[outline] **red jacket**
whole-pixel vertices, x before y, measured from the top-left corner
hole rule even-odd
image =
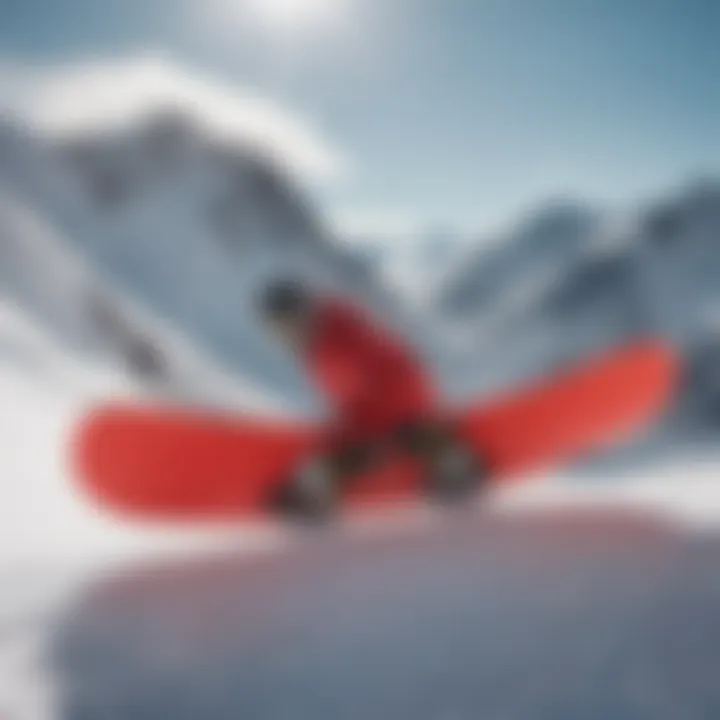
[[[334,408],[338,426],[334,434],[337,438],[349,441],[377,437],[393,430],[404,422],[427,414],[434,405],[434,392],[417,359],[395,334],[375,323],[359,309],[341,300],[325,299],[320,302],[316,321],[306,358],[311,374]]]

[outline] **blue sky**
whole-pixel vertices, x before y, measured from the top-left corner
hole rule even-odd
[[[628,201],[665,190],[697,174],[720,173],[720,3],[715,0],[344,0],[336,22],[306,26],[297,32],[252,21],[244,4],[260,0],[0,0],[0,55],[45,64],[160,50],[189,66],[262,93],[303,116],[347,155],[349,172],[315,190],[325,211],[353,226],[401,223],[484,228],[510,218],[519,210],[556,194],[570,194],[600,201]]]

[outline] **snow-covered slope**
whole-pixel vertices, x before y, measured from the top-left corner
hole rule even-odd
[[[52,358],[62,354],[64,365],[71,364],[79,368],[75,374],[76,382],[105,394],[114,391],[112,386],[94,386],[89,382],[101,368],[126,378],[125,386],[134,385],[136,389],[210,401],[241,402],[250,407],[268,405],[271,393],[263,394],[249,383],[230,378],[178,333],[143,309],[141,305],[116,289],[103,273],[84,260],[72,245],[36,207],[30,207],[8,193],[0,191],[0,215],[3,221],[0,233],[0,294],[13,319],[23,317],[61,351],[48,356],[38,350],[28,349],[21,364],[32,364],[30,358],[42,359],[47,368],[58,365]],[[32,334],[24,332],[12,341],[16,351]]]

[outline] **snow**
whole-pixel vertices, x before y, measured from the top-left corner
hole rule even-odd
[[[146,527],[142,529],[116,522],[96,509],[75,490],[69,466],[72,432],[98,396],[100,388],[119,396],[137,393],[137,386],[128,375],[107,372],[75,362],[45,338],[16,309],[6,305],[0,307],[0,351],[11,336],[23,353],[0,360],[0,395],[3,399],[0,415],[0,472],[5,480],[5,489],[0,507],[0,573],[4,568],[94,561],[126,556],[144,549],[158,551],[164,548],[182,547],[189,533]],[[214,533],[202,529],[194,536],[210,538]],[[43,365],[33,368],[35,358]]]
[[[271,101],[250,88],[232,86],[194,71],[168,56],[158,53],[143,53],[138,55],[103,61],[96,59],[55,64],[51,67],[29,67],[4,61],[0,65],[4,83],[0,88],[0,110],[9,110],[50,136],[65,136],[69,133],[95,133],[99,128],[110,129],[135,125],[160,108],[184,107],[211,132],[237,142],[259,146],[279,159],[311,183],[337,177],[344,169],[346,162],[341,153],[296,112]]]
[[[720,461],[712,456],[702,459],[651,463],[650,467],[624,474],[593,477],[592,482],[583,481],[583,476],[559,475],[551,481],[530,482],[525,487],[499,493],[496,499],[496,509],[500,512],[512,514],[544,511],[602,509],[637,512],[661,518],[677,529],[693,534],[716,533],[720,528]]]
[[[68,462],[72,430],[100,392],[126,395],[138,392],[137,382],[116,369],[82,363],[41,329],[14,304],[0,304],[0,475],[3,479],[3,500],[0,512],[0,715],[25,720],[42,720],[57,717],[54,679],[44,664],[56,619],[81,588],[100,573],[143,558],[187,555],[233,544],[239,553],[278,542],[272,531],[231,528],[198,528],[184,531],[119,523],[97,509],[75,489]]]

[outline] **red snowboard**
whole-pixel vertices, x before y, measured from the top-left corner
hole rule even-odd
[[[73,462],[84,487],[103,504],[116,511],[147,519],[203,520],[260,516],[271,490],[320,443],[324,428],[241,416],[178,409],[106,405],[92,412],[81,424],[73,448]],[[654,341],[641,342],[585,363],[535,386],[453,412],[467,440],[478,449],[496,482],[564,462],[629,436],[657,417],[666,406],[677,381],[678,361],[672,350]],[[350,507],[408,500],[419,497],[421,474],[411,460],[401,460],[354,483],[346,501]]]

